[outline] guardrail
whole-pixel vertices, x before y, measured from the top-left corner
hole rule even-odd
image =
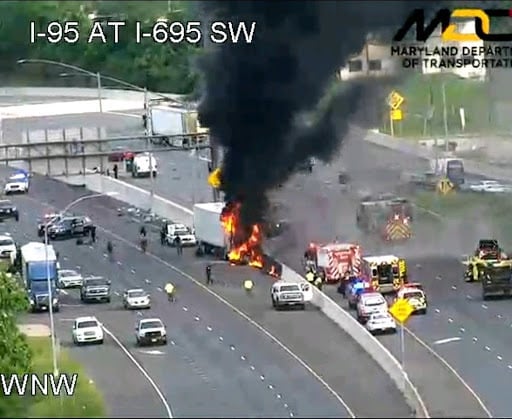
[[[417,417],[425,418],[430,416],[419,393],[395,357],[373,336],[365,329],[348,313],[322,292],[314,287],[312,304],[316,306],[330,319],[353,338],[388,374],[405,397],[409,405],[415,412]],[[100,175],[90,175],[83,178],[84,185],[89,189],[98,193],[113,192],[117,193],[115,199],[128,203],[135,209],[139,209],[137,217],[142,221],[145,214],[152,217],[156,214],[164,219],[171,220],[192,226],[193,222],[193,212],[187,208],[156,195],[151,196],[150,192],[138,187],[116,179]],[[282,265],[282,279],[286,281],[301,282],[307,282],[299,274],[285,265]]]

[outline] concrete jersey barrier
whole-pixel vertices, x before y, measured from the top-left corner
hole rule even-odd
[[[314,287],[312,304],[316,306],[330,319],[353,338],[386,372],[392,379],[397,387],[404,395],[409,405],[416,413],[416,417],[429,417],[428,412],[417,390],[395,357],[373,336],[364,328],[347,312],[326,295]],[[156,214],[162,217],[191,226],[193,225],[193,212],[189,209],[164,198],[154,195],[151,203],[151,195],[149,191],[110,177],[99,175],[87,175],[82,178],[87,188],[98,193],[115,193],[115,199],[122,201],[143,209],[149,209]],[[282,279],[291,282],[307,282],[302,276],[283,264]]]

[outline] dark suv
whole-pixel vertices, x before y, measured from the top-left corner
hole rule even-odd
[[[89,235],[92,227],[92,222],[88,217],[76,216],[71,217],[64,217],[52,223],[48,228],[48,234],[49,238],[53,240],[58,239],[63,239],[76,237],[80,237]]]
[[[19,221],[19,213],[15,205],[9,200],[0,200],[0,221],[4,221],[4,220],[9,218],[13,218],[17,221]]]

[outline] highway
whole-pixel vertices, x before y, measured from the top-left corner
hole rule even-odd
[[[408,334],[406,345],[406,365],[409,375],[418,386],[433,414],[444,416],[488,416],[477,397],[481,398],[492,414],[510,415],[512,411],[503,392],[489,384],[498,381],[502,390],[512,379],[512,371],[482,346],[474,345],[472,337],[443,344],[434,344],[440,340],[460,335],[458,329],[478,321],[472,332],[475,336],[484,336],[489,347],[499,349],[504,334],[491,327],[484,311],[469,318],[468,309],[472,304],[479,306],[477,297],[468,303],[466,296],[469,292],[459,293],[464,286],[462,279],[462,267],[459,261],[461,255],[470,251],[467,247],[478,240],[478,234],[484,234],[486,226],[471,228],[464,224],[444,225],[441,232],[430,225],[416,225],[415,239],[404,246],[384,246],[360,233],[355,227],[356,191],[388,192],[396,186],[403,171],[427,170],[427,162],[398,154],[362,141],[360,132],[355,129],[343,150],[343,157],[337,158],[329,165],[319,165],[312,176],[299,174],[281,190],[276,191],[274,199],[287,205],[283,215],[294,223],[292,233],[273,241],[272,246],[278,256],[291,267],[300,269],[300,257],[309,241],[329,241],[337,235],[341,240],[362,242],[366,253],[396,253],[407,257],[414,277],[424,283],[429,294],[429,300],[434,308],[426,317],[414,317],[408,325],[418,339]],[[184,205],[191,205],[201,199],[210,199],[206,180],[206,163],[195,156],[168,153],[160,158],[160,175],[155,184],[155,193]],[[343,193],[337,183],[337,172],[342,168],[348,170],[353,180],[352,193]],[[397,338],[385,337],[381,340],[398,358],[400,354]],[[444,307],[450,307],[454,312],[451,322],[436,313],[437,306],[442,313]],[[197,183],[187,182],[189,189],[176,188],[173,183],[183,179],[191,180],[198,179]],[[148,179],[127,180],[148,189],[150,183]],[[443,356],[449,366],[438,359],[437,354]],[[478,289],[473,286],[470,290],[478,295]],[[445,279],[440,281],[435,279],[439,274]],[[343,305],[338,295],[334,298]],[[447,295],[445,287],[451,291]],[[444,259],[441,254],[450,256]]]
[[[192,278],[202,278],[205,267],[188,252],[179,259],[170,248],[158,248],[156,236],[150,245],[154,255],[142,255],[133,244],[138,230],[133,223],[117,215],[116,209],[119,204],[109,198],[98,198],[83,202],[76,210],[87,213],[100,222],[99,243],[93,246],[76,246],[73,242],[55,243],[67,267],[80,266],[82,272],[106,275],[112,279],[116,292],[120,294],[124,288],[142,286],[152,292],[155,307],[142,316],[158,316],[167,324],[172,341],[167,347],[152,348],[157,352],[141,352],[134,344],[134,325],[140,314],[122,311],[119,297],[109,306],[95,305],[95,313],[108,329],[113,332],[143,366],[167,398],[175,416],[211,416],[238,417],[243,416],[350,417],[335,393],[339,393],[357,416],[410,417],[409,409],[387,376],[358,348],[334,326],[314,330],[327,321],[315,311],[284,317],[272,311],[268,302],[268,283],[250,304],[259,304],[263,325],[296,353],[291,355],[265,331],[249,325],[247,320],[206,291],[192,283]],[[61,208],[84,192],[52,180],[34,177],[30,195],[13,197],[22,212],[22,220],[16,227],[26,240],[35,238],[35,219],[49,209],[44,202]],[[239,272],[238,268],[223,266],[222,279],[235,287],[224,286],[239,302],[247,300],[238,283],[246,275],[258,275],[255,281],[262,281],[256,271]],[[73,318],[83,309],[72,290],[65,298],[69,306],[64,306],[59,319]],[[178,302],[171,304],[164,297],[160,287],[170,279],[179,287]],[[103,253],[107,238],[113,238],[117,263],[109,262]],[[328,384],[310,369],[330,361]],[[121,371],[124,365],[113,359],[110,367]],[[371,372],[371,382],[364,376],[360,372]],[[283,329],[287,332],[282,336],[276,333]],[[368,404],[368,396],[377,402]],[[324,345],[323,341],[329,341],[332,346]],[[294,338],[298,347],[290,344]],[[334,370],[333,365],[339,366],[339,371]],[[172,269],[171,263],[181,270]],[[322,341],[322,346],[312,345]]]

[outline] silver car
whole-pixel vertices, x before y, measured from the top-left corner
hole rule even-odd
[[[83,276],[79,273],[74,270],[68,269],[63,269],[58,271],[58,282],[59,288],[66,288],[81,287],[83,284]]]
[[[125,291],[124,290],[123,299],[123,305],[125,309],[149,309],[151,306],[151,300],[150,296],[147,292],[142,289],[130,289]]]

